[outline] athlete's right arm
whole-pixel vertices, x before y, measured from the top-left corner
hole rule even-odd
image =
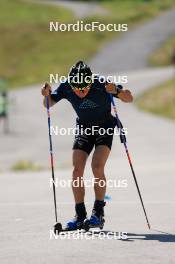
[[[45,108],[46,107],[47,107],[46,102],[46,98],[48,95],[49,103],[49,107],[51,107],[56,103],[53,99],[52,101],[51,94],[52,90],[50,85],[47,83],[45,83],[45,84],[42,88],[41,92],[44,97],[43,103]]]

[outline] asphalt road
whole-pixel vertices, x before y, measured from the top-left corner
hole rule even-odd
[[[153,52],[169,35],[174,33],[175,29],[174,23],[175,19],[175,9],[163,13],[156,18],[148,22],[143,24],[143,25],[132,30],[129,28],[127,35],[125,32],[121,33],[120,39],[115,39],[101,50],[94,58],[91,63],[91,65],[96,73],[100,69],[102,73],[111,72],[123,72],[133,70],[141,69],[147,67],[147,59],[151,52]]]
[[[102,239],[91,235],[86,240],[84,236],[80,239],[56,238],[50,237],[50,230],[54,221],[54,215],[52,191],[49,185],[50,171],[32,173],[28,172],[17,173],[7,172],[0,175],[0,209],[1,213],[0,224],[0,246],[1,250],[0,263],[4,264],[19,263],[17,264],[50,263],[112,263],[116,262],[121,264],[174,263],[174,251],[175,233],[174,224],[175,220],[174,177],[175,169],[173,148],[175,141],[174,135],[175,129],[175,123],[140,112],[133,106],[119,103],[118,107],[121,118],[128,129],[128,141],[138,179],[148,215],[153,229],[148,231],[134,183],[128,166],[123,147],[119,142],[118,137],[115,138],[112,152],[106,168],[106,177],[117,181],[127,180],[127,188],[108,188],[107,194],[112,196],[106,207],[106,222],[104,230],[116,232],[116,238],[118,237],[118,232],[127,232],[128,240],[117,240],[113,237]],[[141,71],[131,75],[130,85],[134,88],[134,93],[141,92],[152,84],[160,83],[163,79],[170,78],[173,73],[172,69]],[[54,141],[56,156],[56,163],[66,155],[67,168],[56,170],[56,178],[63,180],[71,179],[70,151],[71,139],[60,137]],[[63,224],[74,215],[71,189],[61,187],[57,189],[58,213],[59,219]],[[41,155],[37,158],[45,157],[48,163],[46,127],[39,137],[33,136],[33,142],[31,137],[25,139],[26,148],[16,151],[19,155],[20,150],[25,155]],[[86,197],[88,211],[90,215],[94,197],[92,188],[87,188]],[[67,106],[63,104],[58,111],[65,111],[64,116],[60,115],[59,121],[67,126]],[[86,180],[92,176],[89,162],[85,174]],[[43,112],[41,120],[35,120],[37,126],[47,120]],[[44,138],[42,150],[39,149],[42,137]],[[69,108],[70,116],[73,114]],[[35,112],[35,117],[40,113]]]
[[[54,222],[54,213],[52,191],[49,186],[50,171],[16,173],[9,171],[0,173],[0,263],[5,264],[19,263],[17,264],[73,263],[84,263],[155,264],[174,264],[175,220],[175,204],[174,189],[175,181],[174,177],[175,171],[174,162],[175,126],[174,122],[138,111],[133,104],[125,104],[117,102],[119,114],[124,124],[128,129],[128,143],[139,183],[152,229],[148,231],[138,196],[125,155],[123,147],[120,143],[117,136],[114,140],[114,145],[106,169],[106,175],[108,179],[127,181],[127,188],[108,188],[107,193],[111,198],[106,207],[106,216],[105,231],[113,231],[118,237],[118,232],[127,232],[127,240],[118,240],[113,237],[101,239],[98,234],[94,237],[91,233],[88,238],[83,235],[81,239],[63,239],[50,237],[50,230]],[[0,141],[1,150],[0,165],[4,170],[11,166],[20,159],[35,161],[44,166],[49,166],[48,153],[48,146],[47,123],[45,110],[41,107],[42,101],[40,95],[40,86],[14,92],[17,107],[15,108],[11,117],[11,135],[1,136]],[[172,77],[174,72],[172,68],[163,68],[159,69],[145,69],[128,72],[129,86],[135,96],[155,85],[159,84]],[[56,179],[71,179],[71,153],[72,137],[56,136],[53,138],[56,166],[60,169],[56,170]],[[73,198],[70,188],[59,187],[57,191],[58,211],[59,220],[64,223],[74,215],[73,205]],[[73,125],[74,114],[69,104],[63,101],[52,112],[53,124],[66,127]],[[94,197],[92,188],[87,188],[86,195],[86,202],[89,215],[90,214]],[[92,177],[89,160],[85,175],[86,180]],[[111,69],[106,74],[115,72]],[[106,61],[109,56],[106,52]]]

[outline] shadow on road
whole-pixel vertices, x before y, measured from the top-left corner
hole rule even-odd
[[[153,241],[164,242],[175,242],[175,235],[173,234],[166,233],[162,231],[156,230],[153,231],[160,232],[160,234],[143,234],[127,233],[127,237],[126,238],[122,238],[122,232],[118,232],[110,231],[102,230],[104,231],[91,231],[87,234],[92,235],[101,236],[103,233],[108,239],[111,238],[118,237],[118,240],[129,242],[133,242],[137,240]]]
[[[150,240],[151,241],[168,242],[175,242],[175,235],[171,234],[135,234],[130,233],[126,234],[128,235],[127,241],[143,240],[148,241]]]

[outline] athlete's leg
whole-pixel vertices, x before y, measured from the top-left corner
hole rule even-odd
[[[73,150],[73,166],[72,183],[72,188],[74,196],[75,202],[77,204],[83,203],[84,202],[85,190],[83,182],[83,176],[86,163],[88,156],[88,155],[85,151],[77,149]]]
[[[75,218],[67,223],[67,228],[70,230],[81,229],[83,225],[84,220],[85,220],[87,215],[85,206],[84,201],[85,191],[83,181],[84,167],[85,169],[86,162],[88,155],[85,151],[77,149],[74,149],[73,152],[73,165],[72,184],[72,188],[74,196],[75,202],[75,214],[76,212]]]
[[[106,180],[104,172],[104,168],[110,152],[110,148],[106,145],[97,145],[93,155],[92,162],[92,169],[94,176],[94,186],[95,196],[95,200],[91,216],[88,223],[92,226],[98,226],[103,224],[104,222],[104,208],[105,204],[104,200],[106,189]]]
[[[100,146],[97,146],[94,152],[92,159],[92,169],[94,176],[95,180],[94,186],[95,196],[96,200],[103,201],[104,199],[105,194],[106,190],[106,180],[104,172],[104,169],[105,165],[110,153],[110,149],[108,146],[102,145],[98,145]]]

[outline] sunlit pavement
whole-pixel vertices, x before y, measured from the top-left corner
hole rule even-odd
[[[106,175],[108,179],[127,180],[127,188],[108,188],[107,193],[112,199],[107,202],[106,211],[105,231],[122,232],[127,232],[127,239],[117,240],[114,236],[100,239],[99,233],[95,237],[91,235],[85,238],[83,234],[80,239],[52,238],[50,231],[54,222],[54,212],[52,192],[49,183],[51,175],[49,170],[38,172],[23,172],[19,173],[3,171],[21,159],[34,161],[44,167],[49,168],[48,136],[47,131],[47,119],[45,111],[42,106],[42,99],[40,95],[40,85],[25,90],[21,90],[11,93],[11,97],[15,98],[13,111],[11,115],[11,133],[0,138],[1,153],[0,162],[1,171],[0,176],[0,246],[1,250],[0,263],[7,264],[16,263],[20,264],[37,263],[118,263],[122,264],[173,263],[174,259],[174,245],[175,239],[174,230],[174,212],[175,208],[174,189],[175,182],[174,153],[175,137],[174,139],[175,124],[171,121],[138,111],[133,104],[125,104],[117,102],[118,111],[124,126],[128,128],[128,143],[141,191],[152,229],[148,230],[134,183],[127,161],[123,147],[120,143],[118,137],[115,138],[110,158],[106,167]],[[126,86],[131,89],[135,96],[152,86],[160,84],[174,75],[173,68],[161,68],[130,71],[128,75],[129,84]],[[58,179],[67,180],[71,178],[71,151],[73,136],[53,136],[54,143],[55,165],[57,169],[55,175]],[[73,200],[71,189],[57,187],[58,213],[59,219],[63,224],[74,215]],[[51,112],[52,123],[61,127],[71,127],[74,123],[74,114],[70,105],[63,101]],[[86,197],[87,208],[90,215],[94,196],[92,188],[87,188]],[[92,177],[89,162],[85,174],[86,179]],[[106,73],[115,73],[111,71]]]

